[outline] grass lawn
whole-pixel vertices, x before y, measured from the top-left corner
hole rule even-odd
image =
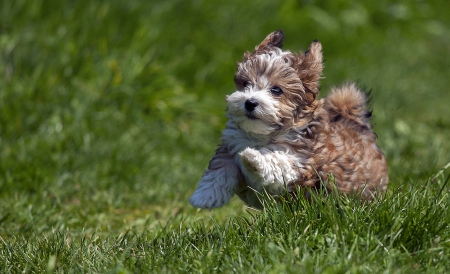
[[[0,273],[166,273],[412,273],[450,273],[450,79],[450,1],[348,1],[338,0],[310,1],[184,1],[180,0],[124,1],[59,1],[1,0],[0,5]],[[314,204],[302,200],[277,203],[266,198],[267,210],[262,212],[249,209],[237,198],[223,208],[211,211],[196,210],[188,204],[188,200],[215,150],[226,121],[224,96],[234,91],[233,77],[237,61],[269,33],[281,28],[287,36],[283,47],[295,51],[304,50],[314,38],[321,40],[326,61],[321,96],[325,96],[332,86],[351,80],[372,91],[375,129],[379,137],[378,143],[388,158],[391,182],[386,197],[372,203],[360,203],[358,198],[314,195]]]

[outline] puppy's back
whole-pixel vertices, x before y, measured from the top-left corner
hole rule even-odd
[[[376,144],[376,135],[371,129],[370,117],[372,113],[367,110],[368,97],[353,84],[346,84],[340,87],[333,88],[330,94],[325,98],[324,108],[327,112],[327,119],[329,119],[329,126],[324,135],[326,136],[317,143],[314,159],[315,166],[323,180],[327,179],[328,174],[333,173],[336,185],[338,189],[346,193],[354,192],[358,193],[363,190],[363,197],[369,199],[376,193],[381,193],[385,191],[389,181],[388,174],[388,168],[384,154]]]

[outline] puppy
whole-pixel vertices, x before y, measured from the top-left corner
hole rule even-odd
[[[223,206],[236,193],[247,205],[258,208],[262,207],[256,192],[265,192],[273,196],[284,195],[299,188],[317,188],[332,175],[334,185],[340,192],[361,194],[364,199],[369,199],[386,190],[388,182],[388,168],[384,154],[376,144],[376,135],[371,129],[370,112],[366,110],[367,97],[353,84],[347,84],[333,89],[328,97],[318,100],[319,82],[323,70],[322,47],[319,41],[312,42],[307,51],[298,55],[281,49],[284,38],[283,32],[279,30],[270,34],[251,52],[245,53],[243,59],[239,64],[234,79],[237,91],[226,97],[228,121],[224,130],[221,143],[189,201],[194,207],[211,209]]]

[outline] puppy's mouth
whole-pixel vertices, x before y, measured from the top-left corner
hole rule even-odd
[[[248,119],[253,120],[257,120],[260,118],[258,118],[252,114],[251,113],[247,113],[246,116]]]

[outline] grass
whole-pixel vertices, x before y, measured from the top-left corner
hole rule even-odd
[[[282,2],[202,1],[53,1],[3,0],[0,7],[0,273],[78,272],[95,273],[170,272],[344,273],[399,272],[444,273],[450,271],[449,185],[450,127],[448,77],[450,34],[450,5],[441,1],[378,2],[342,1],[286,1]],[[373,203],[361,204],[358,199],[337,196],[317,196],[312,204],[303,200],[275,203],[268,198],[265,212],[249,211],[236,197],[225,208],[201,212],[189,206],[187,201],[215,149],[225,122],[223,97],[234,90],[232,79],[237,61],[267,34],[281,28],[286,34],[285,49],[304,50],[313,39],[322,41],[326,61],[321,96],[325,95],[332,86],[352,79],[372,90],[375,128],[379,143],[389,161],[391,183],[386,197]]]

